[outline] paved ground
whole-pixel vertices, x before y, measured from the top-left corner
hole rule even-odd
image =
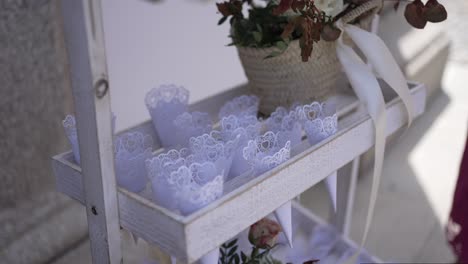
[[[468,90],[465,86],[468,82],[468,41],[466,31],[468,20],[460,18],[468,14],[468,3],[463,0],[444,0],[451,17],[447,25],[447,31],[453,42],[453,51],[446,70],[441,90],[427,106],[427,112],[387,151],[380,193],[378,200],[375,218],[367,245],[370,252],[387,261],[425,263],[447,263],[453,261],[453,256],[445,241],[443,230],[451,204],[452,194],[467,131],[468,109]],[[352,237],[357,240],[362,232],[365,210],[369,193],[370,177],[363,174],[358,183],[355,210],[353,214],[354,219],[351,230]],[[328,197],[323,186],[319,185],[305,194],[302,200],[322,215],[327,215],[329,208],[327,202]],[[53,263],[58,264],[90,263],[89,244],[86,240],[76,249]]]

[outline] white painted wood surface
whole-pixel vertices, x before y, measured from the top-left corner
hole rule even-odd
[[[66,45],[68,55],[72,88],[74,100],[82,169],[80,176],[81,186],[79,191],[73,194],[78,199],[85,203],[86,208],[93,263],[106,263],[117,264],[122,262],[120,243],[119,213],[118,208],[113,156],[113,138],[111,126],[110,96],[108,91],[107,72],[103,29],[101,15],[101,0],[62,0],[62,13]]]
[[[121,225],[132,232],[151,243],[157,244],[167,252],[186,262],[193,262],[277,208],[286,202],[322,180],[332,172],[350,162],[373,146],[374,140],[374,133],[373,124],[366,111],[360,108],[360,110],[340,120],[338,133],[332,137],[316,145],[310,147],[306,141],[293,151],[295,155],[292,159],[279,167],[241,185],[226,184],[227,194],[215,202],[187,217],[183,217],[158,206],[151,202],[147,193],[135,194],[119,188],[118,194]],[[53,162],[57,177],[57,185],[59,190],[82,202],[81,169],[72,164],[71,153],[65,153],[55,157]],[[406,113],[400,99],[395,98],[387,102],[388,119],[387,136],[404,127],[407,120]],[[411,92],[415,107],[415,116],[423,113],[425,106],[425,87],[420,84],[411,84]],[[209,105],[211,100],[217,101],[217,98],[211,98],[200,105],[200,111],[204,109],[202,105]],[[144,124],[131,130],[137,130],[149,123]]]

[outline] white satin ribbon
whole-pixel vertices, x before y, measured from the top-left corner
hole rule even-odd
[[[382,170],[385,147],[386,135],[386,112],[385,103],[381,89],[376,76],[351,47],[347,46],[343,41],[342,37],[344,33],[347,33],[362,52],[378,74],[398,95],[402,100],[408,113],[408,127],[412,121],[413,111],[412,99],[404,76],[388,49],[380,38],[376,35],[349,24],[344,25],[340,20],[335,25],[343,31],[337,42],[336,50],[338,59],[340,61],[354,91],[359,99],[367,109],[373,121],[375,130],[375,157],[371,191],[368,210],[363,236],[358,251],[345,263],[356,263],[362,249],[366,241],[373,216],[380,180]]]

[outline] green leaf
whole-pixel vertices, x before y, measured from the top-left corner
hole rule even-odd
[[[280,51],[274,51],[272,52],[263,59],[267,59],[275,57],[280,55],[283,53]]]
[[[275,47],[276,47],[283,52],[284,51],[286,50],[288,46],[285,42],[281,41],[279,41],[275,43]]]
[[[220,25],[224,23],[228,18],[228,16],[226,16],[222,17],[218,22],[218,25]]]
[[[247,257],[245,253],[243,252],[241,252],[241,258],[242,262],[246,262],[247,261]]]
[[[231,264],[235,264],[237,258],[237,261],[239,261],[239,258],[237,254],[233,255],[232,255],[229,259],[228,263]]]
[[[256,27],[259,32],[262,32],[262,28],[257,22]]]
[[[230,248],[237,244],[237,239],[235,239],[231,241],[227,244],[227,248]]]
[[[255,31],[253,31],[252,34],[255,41],[255,42],[260,43],[262,40],[262,33]]]
[[[233,247],[229,250],[228,255],[228,256],[232,256],[237,250],[238,246],[237,245]]]
[[[235,254],[237,255],[234,255],[234,264],[239,264],[240,262],[239,255]]]

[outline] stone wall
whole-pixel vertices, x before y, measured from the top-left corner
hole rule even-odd
[[[50,157],[68,148],[61,124],[64,115],[72,111],[71,91],[68,81],[68,71],[61,24],[59,0],[0,0],[0,263],[22,264],[49,263],[81,241],[87,237],[86,215],[82,206],[55,191],[54,178],[51,167]]]
[[[66,149],[66,143],[60,121],[66,112],[71,112],[71,92],[67,82],[66,56],[61,30],[58,1],[30,0],[0,0],[0,146],[0,208],[10,208],[25,200],[32,199],[35,195],[54,188],[54,181],[50,164],[50,156]]]

